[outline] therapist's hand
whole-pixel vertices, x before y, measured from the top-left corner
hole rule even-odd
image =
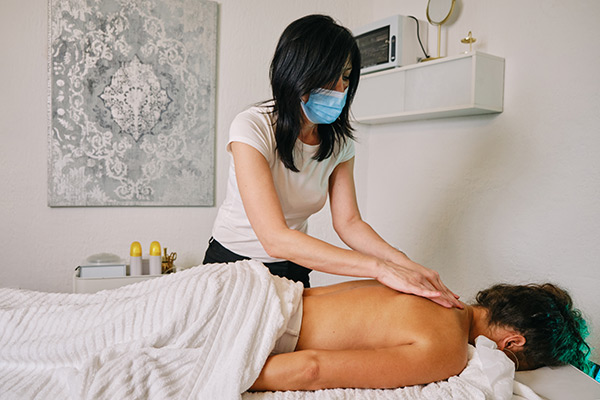
[[[412,294],[427,298],[436,303],[447,308],[457,307],[461,309],[465,307],[458,300],[458,296],[451,291],[445,286],[437,272],[412,261],[408,260],[402,265],[381,260],[380,274],[376,277],[378,281],[387,286],[400,292]]]

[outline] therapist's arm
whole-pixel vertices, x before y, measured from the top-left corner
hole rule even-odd
[[[286,223],[267,160],[260,152],[251,146],[240,142],[231,142],[231,150],[233,155],[238,186],[246,214],[258,238],[266,252],[272,257],[286,259],[301,265],[323,272],[342,275],[373,278],[396,290],[429,298],[447,307],[456,305],[432,285],[428,278],[419,271],[398,265],[378,257],[358,251],[343,249],[289,228]]]
[[[444,285],[438,273],[411,260],[406,254],[391,246],[377,234],[371,226],[362,219],[357,203],[354,180],[354,158],[338,165],[331,175],[329,185],[330,205],[334,229],[344,243],[354,250],[380,258],[390,262],[420,272],[432,284],[434,288],[442,293],[441,299],[446,299],[456,306],[456,296]],[[396,269],[387,269],[389,276],[384,276],[379,279],[382,283],[386,284],[387,279],[392,279]]]

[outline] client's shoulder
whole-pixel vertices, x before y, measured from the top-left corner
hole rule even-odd
[[[457,343],[466,343],[468,339],[469,323],[469,316],[466,309],[448,308],[442,306],[426,298],[413,295],[408,295],[402,294],[397,297],[403,304],[404,310],[409,310],[410,316],[414,323],[422,329],[423,338],[430,340],[438,340],[443,337],[446,341],[454,341]]]

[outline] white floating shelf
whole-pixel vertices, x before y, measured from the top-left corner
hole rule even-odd
[[[359,87],[352,106],[352,112],[357,122],[365,124],[379,124],[395,122],[495,113],[503,112],[504,78],[504,59],[499,57],[479,52],[472,52],[467,54],[435,60],[361,76]]]

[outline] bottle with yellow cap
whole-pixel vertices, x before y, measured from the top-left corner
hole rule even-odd
[[[142,251],[141,244],[135,240],[131,245],[130,250],[130,276],[142,275]]]
[[[162,266],[161,247],[159,242],[153,241],[150,246],[149,267],[149,271],[150,275],[160,275],[162,272]]]

